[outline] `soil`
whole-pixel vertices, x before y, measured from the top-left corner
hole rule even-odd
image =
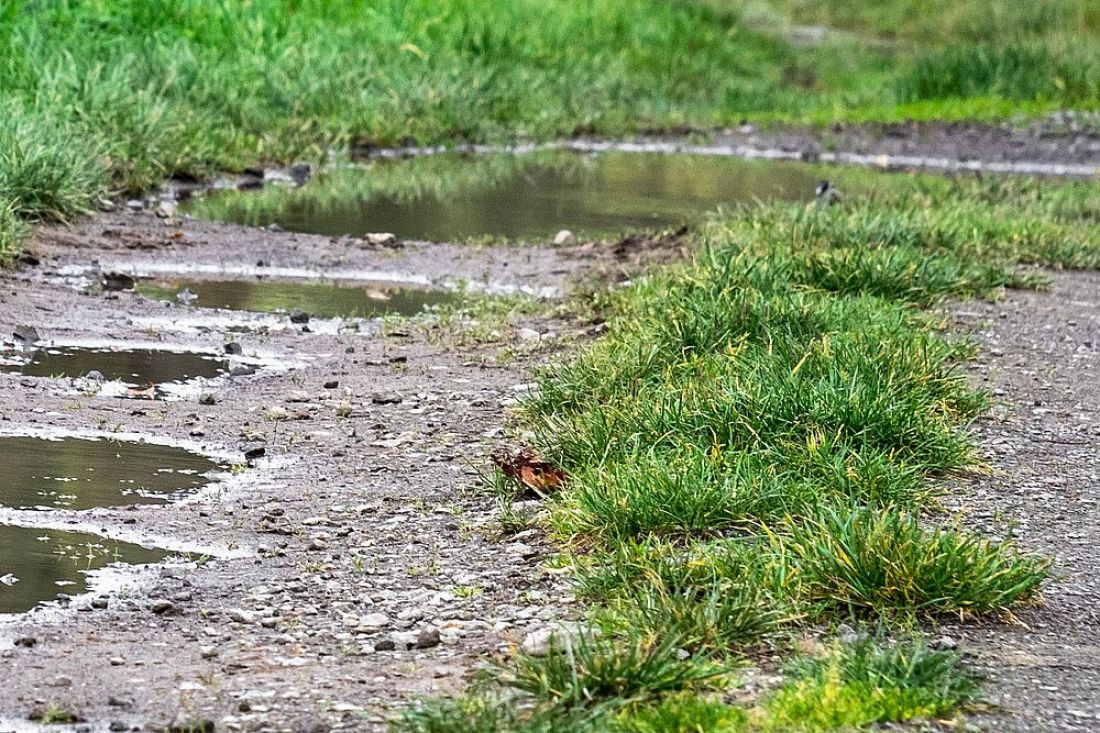
[[[1013,539],[1021,548],[1056,558],[1055,579],[1046,586],[1044,606],[1020,611],[1008,624],[956,629],[964,646],[973,651],[988,675],[987,698],[1000,708],[976,719],[985,729],[1007,731],[1092,731],[1100,728],[1100,411],[1100,273],[1054,273],[1050,292],[1010,292],[1001,303],[963,303],[955,313],[962,327],[971,331],[983,349],[971,368],[976,382],[993,393],[997,406],[976,425],[977,438],[993,471],[965,486],[950,506],[986,535]]]
[[[716,143],[795,152],[810,161],[827,152],[879,156],[1001,163],[1036,163],[1057,166],[1088,166],[1100,169],[1100,122],[1076,119],[1063,113],[1030,125],[993,125],[969,122],[935,122],[836,124],[825,129],[795,126],[759,127],[750,125],[720,131],[714,135]]]
[[[33,247],[42,264],[2,276],[0,334],[32,323],[44,339],[140,341],[160,340],[217,351],[227,338],[306,367],[224,379],[208,390],[216,404],[138,400],[84,395],[65,381],[0,374],[0,426],[111,431],[163,436],[239,456],[262,446],[266,456],[222,490],[176,504],[52,514],[52,522],[126,539],[200,548],[214,558],[200,565],[165,567],[128,579],[128,590],[87,597],[0,625],[7,687],[0,699],[0,728],[55,707],[102,726],[153,728],[211,720],[221,729],[377,728],[389,710],[412,696],[456,689],[471,669],[559,615],[570,613],[569,588],[538,565],[544,549],[538,535],[502,536],[494,499],[477,489],[490,451],[503,442],[508,408],[528,380],[527,369],[562,339],[587,336],[568,325],[534,317],[512,323],[494,344],[447,345],[453,334],[362,321],[358,330],[291,324],[285,316],[269,316],[264,331],[226,334],[223,322],[202,325],[181,305],[156,302],[130,292],[89,295],[56,276],[68,266],[97,264],[106,270],[144,258],[157,263],[223,263],[348,270],[377,270],[488,279],[497,285],[556,287],[591,258],[548,248],[478,248],[410,245],[396,249],[350,248],[327,239],[125,213],[99,216],[70,229],[44,228]],[[381,650],[396,631],[431,636],[436,628],[440,641],[422,650]],[[541,334],[520,342],[520,328]]]
[[[378,270],[557,293],[588,277],[622,279],[649,261],[676,257],[677,238],[634,238],[615,246],[473,247],[445,244],[372,247],[350,240],[267,231],[124,211],[100,214],[71,227],[43,227],[33,245],[40,264],[0,275],[0,335],[31,323],[44,338],[130,342],[168,341],[210,351],[233,338],[249,353],[273,355],[294,367],[219,380],[200,401],[147,401],[83,394],[67,381],[0,374],[0,429],[42,428],[154,435],[239,457],[263,447],[265,455],[217,490],[174,504],[53,514],[52,523],[191,552],[182,561],[126,576],[120,584],[0,624],[0,653],[6,688],[0,699],[0,730],[17,730],[28,717],[64,709],[97,729],[352,730],[383,729],[385,717],[417,696],[461,689],[474,669],[556,620],[575,613],[568,581],[543,563],[550,549],[537,532],[503,533],[495,500],[478,487],[491,451],[507,441],[508,410],[529,383],[531,368],[599,328],[542,315],[516,316],[487,343],[467,341],[459,331],[377,322],[291,324],[285,316],[199,318],[179,304],[160,303],[129,292],[85,293],[71,274],[89,268],[110,271],[137,265],[307,269],[327,275]],[[1058,558],[1060,577],[1047,588],[1047,604],[1000,623],[944,625],[989,674],[991,707],[971,720],[988,729],[1076,731],[1100,727],[1097,671],[1100,556],[1097,552],[1100,439],[1100,274],[1054,273],[1050,293],[1009,292],[1000,303],[967,302],[952,311],[984,348],[972,368],[975,381],[995,391],[999,407],[975,426],[994,473],[965,483],[946,504],[972,524]]]

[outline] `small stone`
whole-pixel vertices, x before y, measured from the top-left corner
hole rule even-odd
[[[556,234],[553,240],[553,243],[558,246],[571,245],[576,243],[576,237],[572,231],[567,229],[563,229]]]
[[[311,317],[309,313],[297,308],[293,308],[289,314],[289,319],[291,323],[298,324],[305,324],[309,322]]]
[[[381,232],[377,233],[366,233],[363,238],[366,243],[372,246],[392,247],[397,245],[399,240],[395,234],[386,232]]]
[[[213,720],[205,719],[198,719],[200,720],[179,718],[175,721],[166,729],[166,733],[215,733],[216,726]]]
[[[258,447],[250,448],[244,452],[244,456],[247,461],[252,461],[264,457],[266,454],[266,449],[263,445]]]
[[[294,163],[287,170],[288,175],[292,178],[296,185],[302,186],[308,181],[312,174],[312,166],[307,163]]]
[[[931,645],[933,649],[941,651],[951,651],[957,649],[959,643],[954,638],[947,635],[943,635],[933,640]]]
[[[171,201],[161,201],[156,210],[155,215],[160,218],[171,218],[177,215],[177,206],[175,202]]]
[[[211,393],[202,393],[198,400],[199,404],[203,405],[208,406],[216,404],[217,400],[215,396]]]
[[[109,291],[126,291],[133,290],[136,285],[136,281],[134,277],[128,274],[120,272],[105,272],[101,278],[101,284],[104,290]]]
[[[28,345],[36,343],[40,340],[40,336],[35,327],[28,325],[18,325],[13,332],[13,336],[17,341],[21,341]]]
[[[161,615],[170,615],[176,611],[176,605],[167,599],[158,599],[152,601],[150,604],[150,609],[154,614]]]
[[[18,647],[31,648],[36,645],[37,641],[34,637],[26,636],[19,637],[14,640],[14,645]]]
[[[323,386],[324,389],[335,389],[339,387],[339,381],[335,380],[331,380],[325,382]]]
[[[279,421],[287,420],[289,417],[289,412],[284,408],[280,406],[273,406],[266,409],[265,413],[268,420]]]
[[[385,614],[376,612],[364,616],[359,620],[358,627],[365,629],[381,629],[390,624],[390,618]]]
[[[392,651],[396,650],[396,642],[392,639],[381,639],[374,645],[375,651]]]
[[[526,342],[537,341],[542,337],[539,331],[529,328],[522,328],[517,331],[518,340]]]
[[[115,733],[128,730],[128,727],[126,723],[121,721],[116,720],[110,722],[108,726],[108,730]]]
[[[205,645],[200,647],[200,656],[204,659],[212,659],[219,656],[219,650],[215,647],[211,645]]]
[[[224,345],[224,353],[228,355],[243,355],[243,348],[239,342],[232,341],[234,342],[229,342]]]
[[[854,644],[860,641],[865,635],[858,632],[849,625],[842,623],[837,627],[836,632],[838,639],[845,644]]]
[[[121,666],[125,665],[125,659],[118,657],[112,657],[109,661],[110,666]]]
[[[531,656],[547,656],[551,650],[559,651],[576,642],[581,636],[582,632],[579,626],[572,624],[558,624],[533,631],[527,635],[521,645],[522,651]]]
[[[227,614],[230,620],[242,624],[250,624],[254,622],[254,615],[248,611],[241,609],[230,609]]]
[[[440,631],[436,628],[432,626],[425,626],[420,630],[416,640],[416,647],[422,649],[431,648],[437,646],[441,643]]]

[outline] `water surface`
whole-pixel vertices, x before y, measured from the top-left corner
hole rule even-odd
[[[191,352],[178,352],[150,349],[117,350],[64,346],[60,347],[43,347],[31,352],[21,360],[13,360],[8,364],[0,365],[0,370],[20,373],[28,376],[77,378],[86,376],[92,372],[99,372],[106,381],[120,381],[133,386],[140,386],[181,383],[197,378],[211,378],[227,373],[226,361],[215,356]]]
[[[771,200],[809,201],[820,173],[810,166],[786,162],[747,161],[729,157],[678,154],[609,152],[594,154],[554,151],[530,154],[435,155],[405,161],[375,160],[360,167],[323,173],[301,187],[270,186],[260,191],[219,191],[191,200],[184,208],[199,217],[257,226],[276,224],[289,231],[333,235],[391,232],[409,240],[448,241],[482,236],[545,240],[563,228],[590,235],[613,234],[640,228],[667,227],[700,220],[715,209]]]
[[[186,302],[193,306],[259,312],[287,312],[299,310],[314,316],[329,318],[344,317],[370,318],[388,314],[415,315],[429,307],[459,301],[460,294],[450,291],[395,286],[391,283],[336,284],[324,282],[298,282],[253,279],[249,280],[184,280],[148,281],[137,284],[138,292],[153,298]],[[191,295],[182,301],[178,295],[187,290]]]
[[[57,440],[32,437],[0,437],[0,506],[22,509],[43,509],[60,508],[77,510],[118,505],[162,503],[202,487],[210,481],[209,474],[223,467],[206,457],[180,448],[132,442],[68,438]]]
[[[159,562],[167,555],[164,551],[107,539],[91,534],[0,525],[0,614],[24,612],[43,602],[56,599],[63,595],[74,595],[84,592],[87,586],[86,572],[115,563],[144,564]]]

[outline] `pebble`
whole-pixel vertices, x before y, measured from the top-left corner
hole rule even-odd
[[[562,246],[575,244],[577,240],[576,237],[572,231],[567,229],[563,229],[558,232],[553,239],[553,243],[557,246]]]
[[[363,236],[363,240],[368,244],[372,246],[379,246],[390,247],[395,246],[400,242],[395,234],[386,232],[379,232],[377,233],[367,233]]]

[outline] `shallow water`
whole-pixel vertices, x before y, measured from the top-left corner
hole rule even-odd
[[[86,572],[114,563],[144,564],[158,562],[167,555],[164,551],[116,541],[90,534],[0,525],[0,614],[24,612],[43,602],[55,599],[62,595],[76,595],[86,590]]]
[[[84,377],[93,371],[99,371],[108,382],[117,380],[131,385],[140,386],[179,383],[200,377],[212,378],[227,372],[226,362],[213,356],[189,352],[179,353],[154,349],[115,350],[64,346],[60,347],[42,347],[32,352],[22,361],[0,366],[0,371],[9,371],[37,377]]]
[[[258,226],[276,224],[289,231],[333,235],[391,232],[410,240],[448,241],[483,236],[546,240],[563,228],[590,235],[613,234],[639,228],[666,227],[699,220],[714,209],[770,200],[811,200],[819,172],[809,166],[786,162],[747,161],[728,157],[677,154],[608,152],[596,154],[556,151],[522,155],[430,156],[404,161],[376,160],[359,167],[323,173],[298,189],[272,185],[261,191],[218,191],[185,203],[185,210],[199,217]]]
[[[97,507],[137,504],[164,503],[170,499],[198,489],[210,482],[207,474],[223,467],[208,458],[180,448],[130,442],[68,438],[57,440],[29,437],[0,437],[0,506],[22,509],[40,509],[61,508],[79,510]]]
[[[270,280],[174,280],[138,283],[137,291],[155,299],[179,301],[178,294],[187,289],[194,297],[185,301],[197,307],[263,312],[301,310],[313,316],[326,317],[378,317],[386,314],[415,315],[429,307],[458,301],[461,295],[451,291],[401,287],[390,284],[343,284],[294,282]]]

